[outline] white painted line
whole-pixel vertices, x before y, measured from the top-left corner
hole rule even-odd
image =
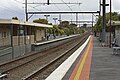
[[[64,77],[66,73],[75,61],[80,54],[83,50],[89,41],[90,39],[90,35],[89,37],[83,45],[79,48],[67,59],[54,71],[44,80],[60,80]]]
[[[42,42],[38,43],[34,43],[34,45],[40,45],[52,42],[60,40],[69,38],[74,37],[79,35],[78,33],[77,35],[73,35],[60,38],[51,40],[49,41]]]

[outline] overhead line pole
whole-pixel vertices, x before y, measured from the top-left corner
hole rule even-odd
[[[105,29],[106,25],[106,20],[105,16],[106,10],[106,0],[103,0],[103,5],[102,3],[103,9],[103,19],[102,23],[103,21],[102,28],[102,42],[105,42],[105,37],[106,33]]]
[[[77,26],[78,18],[78,13],[76,13],[76,24]]]
[[[92,14],[92,29],[93,27],[94,18],[93,15],[95,14]]]
[[[24,29],[24,40],[25,50],[25,54],[27,50],[27,48],[26,44],[27,46],[26,41],[27,30],[27,26],[25,24]],[[28,21],[28,17],[27,8],[27,0],[25,0],[25,9],[26,19],[26,23]],[[31,37],[30,36],[30,38],[31,38]]]
[[[28,17],[27,8],[27,3],[28,5],[27,0],[25,0],[25,11],[26,17],[26,21],[28,21]]]
[[[111,18],[112,14],[111,16],[112,9],[111,6],[112,8],[112,4],[111,0],[110,1],[110,34],[109,45],[110,49],[111,47],[111,33],[112,29],[111,22]]]
[[[100,10],[99,17],[101,14],[101,0],[99,0],[99,12]]]

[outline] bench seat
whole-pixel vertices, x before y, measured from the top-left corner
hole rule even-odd
[[[118,54],[120,50],[120,47],[113,47],[113,54]]]

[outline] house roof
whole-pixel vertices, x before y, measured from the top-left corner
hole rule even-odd
[[[51,25],[43,24],[31,22],[27,22],[20,20],[7,19],[0,19],[0,24],[12,24],[25,25],[29,26],[42,27],[46,28],[45,27],[47,28],[50,27],[54,27]]]

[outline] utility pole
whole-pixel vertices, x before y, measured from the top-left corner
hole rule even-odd
[[[101,0],[99,0],[99,12],[100,10],[99,17],[101,14]]]
[[[105,31],[106,24],[106,20],[105,16],[106,10],[106,0],[103,0],[103,5],[102,3],[103,9],[103,18],[102,23],[103,21],[102,28],[102,42],[105,42],[106,30]]]
[[[28,17],[27,8],[27,0],[25,0],[25,11],[26,17],[26,21],[28,21]]]
[[[76,26],[78,22],[78,13],[76,13]]]
[[[102,42],[105,42],[106,32],[105,27],[106,29],[106,14],[105,16],[106,12],[106,6],[109,6],[109,4],[106,4],[106,0],[103,0],[102,4],[103,8],[103,12],[102,10],[103,14],[103,18],[102,23],[103,21],[102,28]]]
[[[50,3],[49,0],[47,0],[47,5],[51,4]]]
[[[110,1],[110,34],[109,45],[110,49],[111,47],[111,33],[112,29],[111,22],[111,16],[112,18],[111,14],[112,10],[111,6],[112,8],[112,4],[111,0]]]
[[[27,46],[26,41],[26,37],[27,33],[26,35],[27,31],[27,26],[24,26],[24,39],[25,51],[26,54],[26,47],[27,49],[26,44]],[[26,21],[28,21],[28,17],[27,6],[27,0],[25,0],[25,11],[26,17]]]
[[[92,14],[92,28],[93,28],[94,16],[93,15],[95,14]]]

